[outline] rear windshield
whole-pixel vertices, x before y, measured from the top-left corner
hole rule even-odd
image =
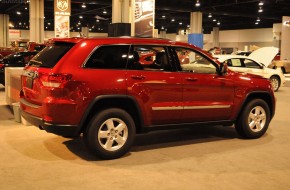
[[[76,44],[72,43],[59,43],[59,42],[45,48],[32,59],[28,64],[31,66],[42,67],[49,68],[53,68],[62,57]]]

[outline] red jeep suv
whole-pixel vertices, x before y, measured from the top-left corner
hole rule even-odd
[[[51,133],[67,137],[77,137],[82,134],[84,140],[90,150],[102,159],[112,159],[120,157],[128,152],[134,140],[135,134],[162,127],[203,126],[222,125],[229,126],[234,124],[239,135],[245,138],[257,138],[262,136],[266,131],[275,112],[275,99],[270,82],[266,79],[255,75],[236,73],[227,69],[227,65],[221,64],[204,51],[194,46],[184,43],[161,39],[149,39],[122,37],[120,38],[75,38],[53,39],[51,44],[34,57],[25,68],[21,77],[22,81],[22,89],[20,93],[21,111],[23,117],[32,124]]]

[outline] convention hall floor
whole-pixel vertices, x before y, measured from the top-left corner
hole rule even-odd
[[[290,184],[290,89],[289,83],[287,87],[282,88],[276,93],[277,99],[277,107],[276,114],[270,125],[269,129],[266,135],[259,139],[253,140],[243,140],[238,137],[233,127],[210,127],[154,132],[144,135],[137,136],[134,147],[126,156],[116,160],[104,161],[96,158],[88,153],[80,138],[73,140],[46,133],[33,126],[26,126],[15,122],[11,108],[5,104],[4,87],[0,85],[0,189],[6,190],[15,189],[39,190],[48,189],[103,189],[130,189],[134,190],[143,189],[150,190],[154,189],[207,190],[251,190],[255,189],[272,190],[290,190]]]

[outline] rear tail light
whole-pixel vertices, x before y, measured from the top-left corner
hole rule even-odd
[[[0,63],[0,69],[3,69],[5,65]]]
[[[41,74],[40,73],[39,78],[43,86],[47,87],[58,88],[62,88],[72,77],[72,75],[70,74]]]

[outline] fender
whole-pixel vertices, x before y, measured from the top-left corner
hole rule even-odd
[[[262,99],[268,103],[271,113],[271,119],[273,118],[275,114],[274,109],[275,111],[275,99],[272,98],[271,94],[267,91],[257,91],[253,92],[250,92],[246,95],[244,99],[241,103],[239,108],[233,118],[236,118],[237,119],[243,109],[243,108],[246,104],[246,103],[250,98],[251,100],[250,96],[255,96],[255,94],[264,95],[264,97],[260,97],[260,99]],[[268,98],[270,98],[270,102],[265,99],[265,95]],[[255,98],[257,98],[256,96]]]
[[[140,123],[136,123],[137,127],[138,125],[143,132],[144,125],[144,121],[142,116],[142,112],[135,98],[131,96],[125,95],[115,94],[117,95],[101,95],[94,98],[88,106],[83,116],[79,125],[78,126],[78,133],[80,134],[82,130],[88,122],[89,114],[90,116],[91,112],[95,107],[98,103],[104,100],[111,100],[113,101],[117,99],[130,100],[128,101],[132,102],[135,107],[135,110],[138,112],[136,113],[138,120],[139,118]],[[114,103],[110,104],[113,105],[114,105]],[[134,120],[134,116],[132,116],[133,118]]]

